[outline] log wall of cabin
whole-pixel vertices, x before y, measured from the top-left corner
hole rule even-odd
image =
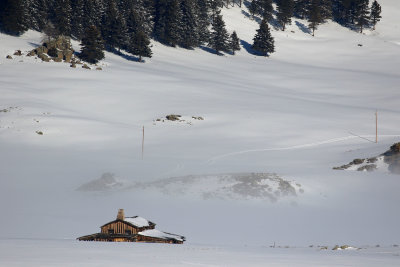
[[[118,221],[119,222],[114,222],[101,227],[101,233],[108,234],[110,229],[114,229],[114,233],[117,234],[125,234],[126,229],[127,230],[131,230],[131,234],[137,234],[138,230],[138,229],[135,228],[122,222]]]

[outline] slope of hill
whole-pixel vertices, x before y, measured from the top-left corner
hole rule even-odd
[[[243,46],[236,56],[217,56],[203,49],[188,50],[168,47],[153,41],[154,56],[143,65],[106,52],[103,71],[73,69],[63,63],[45,63],[24,56],[5,59],[18,48],[25,52],[41,42],[41,34],[31,31],[19,38],[0,34],[0,112],[0,135],[0,211],[10,219],[1,221],[0,238],[73,238],[96,230],[99,224],[113,216],[117,208],[124,208],[130,213],[139,214],[187,237],[188,243],[269,245],[275,242],[291,245],[328,244],[393,244],[399,242],[397,206],[400,186],[398,176],[385,173],[338,172],[331,169],[355,158],[366,158],[380,154],[400,138],[399,123],[400,46],[399,17],[400,8],[397,0],[382,0],[383,18],[375,31],[359,34],[330,22],[319,27],[314,38],[303,29],[306,22],[296,19],[286,32],[273,31],[277,52],[268,58],[254,56],[246,51],[257,28],[257,23],[247,18],[238,7],[222,10],[228,30],[236,30]],[[284,179],[301,184],[305,191],[294,203],[280,202],[273,204],[255,200],[200,200],[190,195],[179,197],[152,192],[124,190],[89,194],[75,191],[76,187],[97,178],[104,172],[111,172],[132,183],[146,183],[164,178],[219,173],[275,173]],[[201,115],[204,119],[189,123],[155,121],[169,114],[180,114],[188,118]],[[376,109],[379,115],[379,144],[374,143]],[[142,135],[144,125],[144,153],[142,159]]]

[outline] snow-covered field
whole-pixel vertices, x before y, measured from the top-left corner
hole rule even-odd
[[[400,243],[398,204],[400,200],[400,177],[386,172],[371,172],[336,171],[331,168],[345,164],[356,158],[366,158],[384,153],[394,142],[400,141],[400,16],[400,0],[381,0],[383,18],[375,30],[360,34],[331,22],[320,26],[314,38],[304,31],[305,21],[296,20],[285,32],[273,31],[277,51],[269,58],[253,56],[246,51],[258,26],[256,22],[248,19],[238,7],[222,11],[229,31],[236,30],[243,46],[236,56],[217,56],[201,49],[190,51],[153,43],[154,56],[144,64],[128,61],[107,52],[102,71],[69,68],[69,64],[41,62],[25,56],[7,60],[5,56],[20,48],[24,53],[40,43],[41,34],[30,31],[18,38],[0,34],[0,168],[0,265],[5,266],[80,266],[130,265],[134,259],[141,265],[211,265],[329,266],[396,266],[400,264],[399,249],[392,245]],[[199,198],[180,183],[168,194],[155,190],[114,190],[83,192],[76,189],[108,172],[129,184],[167,181],[171,177],[195,177],[201,191],[225,187],[218,181],[202,179],[242,173],[274,173],[293,185],[300,184],[303,191],[290,199],[280,198],[275,202],[263,199]],[[139,215],[156,223],[158,229],[184,235],[188,241],[182,245],[80,243],[73,238],[97,232],[99,226],[114,219],[118,208],[124,208],[128,216]],[[190,122],[155,121],[169,114],[180,114]],[[367,248],[361,250],[331,251],[335,244]],[[376,109],[379,117],[379,143],[374,143]],[[142,160],[142,126],[145,130],[144,156]],[[318,245],[329,245],[328,251],[317,250]],[[291,248],[270,248],[274,244]],[[196,120],[191,117],[201,116],[205,120]]]

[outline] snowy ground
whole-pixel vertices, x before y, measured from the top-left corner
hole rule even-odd
[[[8,240],[0,240],[0,253],[2,266],[97,266],[219,266],[301,266],[305,267],[314,266],[378,266],[393,267],[398,266],[400,255],[400,249],[395,247],[372,247],[352,248],[342,251],[325,250],[315,247],[279,247],[272,248],[265,246],[235,246],[201,245],[197,244],[183,245],[150,244],[130,243],[112,243],[80,242],[69,240],[30,240],[10,239]]]
[[[201,49],[190,51],[153,44],[154,57],[143,64],[127,61],[115,55],[107,54],[103,71],[73,69],[63,63],[44,63],[25,57],[4,58],[18,49],[28,51],[41,41],[40,34],[30,31],[19,39],[0,34],[0,112],[0,136],[0,209],[2,216],[0,223],[0,246],[0,265],[9,266],[13,262],[22,266],[30,259],[36,259],[36,265],[51,265],[63,259],[66,266],[76,264],[79,260],[100,255],[94,265],[105,264],[123,253],[133,253],[155,264],[204,264],[227,265],[246,262],[256,265],[272,258],[284,267],[286,258],[292,266],[342,265],[349,260],[351,266],[395,266],[400,260],[397,249],[372,249],[338,253],[311,249],[272,250],[268,247],[274,243],[291,246],[326,245],[380,246],[388,248],[400,242],[398,203],[400,186],[399,177],[386,172],[369,173],[331,170],[354,159],[379,155],[400,139],[400,73],[400,2],[396,0],[382,0],[383,18],[375,31],[361,35],[333,23],[320,26],[314,38],[304,31],[304,21],[294,22],[285,32],[274,31],[277,52],[269,58],[257,57],[246,52],[257,27],[256,22],[248,19],[237,7],[222,11],[229,30],[236,30],[244,48],[235,56],[217,56]],[[301,184],[304,192],[291,201],[235,200],[197,199],[188,194],[167,195],[152,191],[82,192],[75,190],[81,185],[98,178],[108,171],[131,183],[156,181],[173,177],[244,173],[275,173],[287,181]],[[139,215],[157,223],[158,229],[187,236],[186,245],[172,247],[142,244],[116,244],[79,243],[70,239],[97,232],[101,225],[114,219],[118,208],[124,208],[127,216]],[[172,113],[189,118],[199,115],[205,119],[187,123],[154,121]],[[379,113],[379,144],[366,140],[375,140],[375,110]],[[143,160],[141,154],[142,126],[145,126],[145,147]],[[129,258],[118,263],[122,265],[129,263]],[[113,252],[109,255],[103,253],[106,249]],[[55,238],[67,241],[47,241]]]

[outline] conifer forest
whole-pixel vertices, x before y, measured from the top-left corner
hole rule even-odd
[[[310,30],[313,36],[319,25],[329,20],[335,21],[343,26],[362,33],[365,28],[374,29],[381,17],[381,7],[377,1],[361,0],[254,0],[250,1],[236,0],[0,0],[0,30],[4,33],[18,36],[30,29],[46,33],[50,36],[65,35],[77,40],[86,40],[82,43],[97,43],[97,46],[90,46],[95,50],[105,49],[116,53],[122,49],[132,54],[141,57],[151,57],[152,53],[150,43],[150,38],[169,46],[191,49],[201,46],[211,47],[218,55],[221,51],[233,54],[240,48],[238,44],[240,37],[233,33],[227,32],[220,10],[224,6],[228,8],[235,5],[240,6],[247,6],[251,17],[259,17],[262,21],[252,48],[263,56],[273,52],[275,48],[268,23],[278,30],[285,31],[286,25],[290,24],[293,17],[304,19],[308,21]],[[88,49],[84,53],[87,58]],[[99,51],[91,53],[99,55]],[[89,40],[95,38],[100,40]]]

